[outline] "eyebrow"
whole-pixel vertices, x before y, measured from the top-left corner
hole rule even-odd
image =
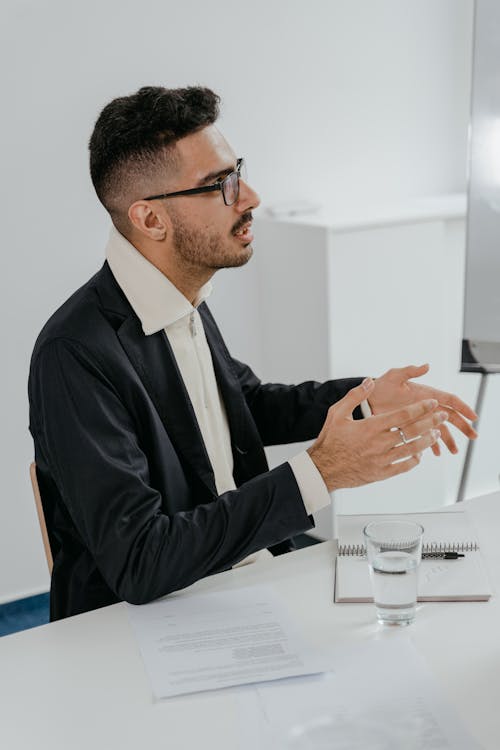
[[[209,173],[203,177],[198,181],[197,185],[203,185],[214,181],[218,178],[225,176],[232,172],[236,170],[236,165],[232,166]]]

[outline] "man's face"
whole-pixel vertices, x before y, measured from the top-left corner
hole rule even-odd
[[[232,206],[225,206],[221,190],[189,196],[177,196],[163,201],[162,209],[169,216],[172,226],[172,246],[179,259],[191,267],[215,270],[226,267],[241,266],[249,260],[253,252],[251,227],[252,217],[251,211],[259,205],[261,199],[241,178],[239,198]],[[237,157],[215,126],[211,125],[178,141],[176,148],[180,165],[175,181],[168,191],[175,191],[212,184],[236,168]]]

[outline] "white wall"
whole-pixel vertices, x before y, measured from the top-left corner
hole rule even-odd
[[[313,377],[318,380],[364,374],[379,375],[388,368],[413,363],[431,362],[431,372],[421,380],[453,393],[474,406],[480,381],[477,373],[458,373],[461,351],[465,257],[465,196],[441,196],[425,202],[417,201],[369,216],[366,210],[357,217],[317,217],[276,220],[262,219],[256,222],[258,285],[262,318],[267,325],[261,330],[263,377],[276,382],[296,382]],[[338,513],[417,512],[456,502],[468,443],[462,434],[453,429],[460,450],[456,456],[443,449],[439,461],[427,450],[418,469],[386,481],[334,492],[334,507]],[[498,491],[500,460],[498,436],[498,415],[500,400],[500,377],[491,375],[488,382],[479,429],[479,439],[474,443],[471,469],[465,489],[465,498]],[[329,508],[316,515],[315,536],[332,538],[333,518]],[[295,455],[300,448],[293,445],[266,449],[272,467]]]
[[[38,330],[51,312],[101,265],[108,219],[94,197],[88,176],[86,144],[98,111],[111,99],[146,84],[181,85],[200,82],[216,89],[224,99],[221,126],[239,153],[246,155],[252,180],[267,204],[299,197],[326,203],[333,209],[351,204],[369,205],[374,199],[463,191],[469,94],[472,0],[256,0],[252,3],[152,0],[143,4],[126,0],[3,0],[0,46],[3,102],[1,122],[3,263],[0,324],[3,344],[2,433],[1,465],[3,493],[0,509],[0,601],[45,588],[48,583],[27,474],[32,448],[27,429],[26,379],[31,349]],[[232,271],[223,273],[213,304],[235,354],[259,362],[258,321],[245,315],[240,294],[235,294]],[[250,289],[240,275],[237,289]],[[233,307],[236,299],[242,334]]]

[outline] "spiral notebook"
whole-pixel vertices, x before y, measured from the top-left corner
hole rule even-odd
[[[418,601],[487,601],[492,594],[473,524],[465,511],[452,512],[384,515],[364,515],[338,516],[339,543],[336,561],[334,601],[339,603],[348,602],[373,602],[368,566],[363,547],[363,528],[372,521],[401,520],[419,522],[424,528],[423,551],[447,550],[461,552],[464,556],[454,560],[449,560],[432,557],[422,559],[418,582]]]

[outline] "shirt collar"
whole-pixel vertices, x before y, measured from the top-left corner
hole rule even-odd
[[[193,305],[189,301],[166,276],[149,261],[112,225],[106,249],[106,258],[115,278],[140,321],[145,335],[151,335],[192,313],[212,292],[212,285],[209,281],[201,287]]]

